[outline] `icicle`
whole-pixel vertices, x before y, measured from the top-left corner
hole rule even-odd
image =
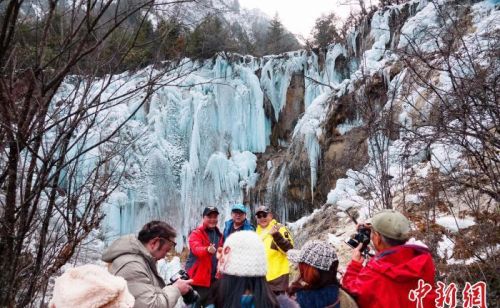
[[[382,73],[384,81],[384,85],[385,84],[388,89],[391,81],[390,78],[391,66],[387,66],[382,69]]]

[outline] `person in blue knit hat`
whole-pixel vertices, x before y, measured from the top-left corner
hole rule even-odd
[[[239,203],[233,205],[231,212],[231,219],[225,222],[225,227],[223,232],[223,236],[224,242],[229,235],[235,232],[243,230],[251,231],[255,231],[254,226],[247,220],[246,215],[246,209],[244,205]]]

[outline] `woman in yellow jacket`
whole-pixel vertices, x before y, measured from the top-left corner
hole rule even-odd
[[[266,278],[270,286],[272,291],[276,294],[284,293],[288,287],[289,281],[289,263],[286,252],[293,247],[293,239],[288,229],[273,219],[273,215],[268,207],[264,206],[257,207],[256,214],[255,214],[258,225],[256,231],[263,242],[265,247],[268,267]]]

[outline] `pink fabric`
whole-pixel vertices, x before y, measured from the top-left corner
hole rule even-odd
[[[61,276],[56,279],[54,289],[54,293],[49,305],[50,308],[78,307],[85,308],[98,308],[102,307],[109,308],[126,308],[133,307],[135,301],[133,296],[129,293],[126,281],[121,277],[111,275],[105,268],[94,265],[85,265],[78,267],[69,269]]]

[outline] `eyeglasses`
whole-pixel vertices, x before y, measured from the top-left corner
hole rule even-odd
[[[262,213],[258,213],[255,215],[257,219],[264,218],[266,218],[268,215],[269,214],[264,212]]]
[[[170,239],[167,239],[167,241],[169,241],[173,246],[174,248],[176,246],[176,242]]]
[[[167,241],[171,243],[173,246],[174,247],[176,246],[176,242],[168,238],[160,237],[159,238]]]

